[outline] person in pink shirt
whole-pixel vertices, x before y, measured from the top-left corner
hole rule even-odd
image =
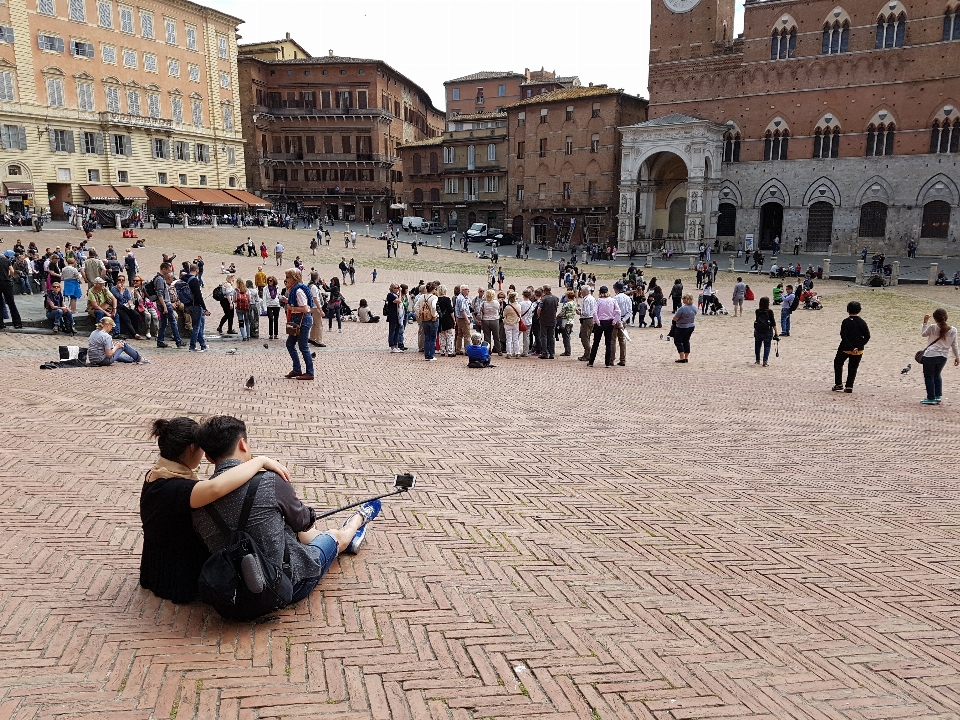
[[[587,366],[593,367],[602,336],[605,343],[605,367],[613,367],[613,330],[620,325],[621,312],[619,307],[614,299],[609,296],[609,289],[602,285],[599,289],[599,296],[594,314],[593,343]]]

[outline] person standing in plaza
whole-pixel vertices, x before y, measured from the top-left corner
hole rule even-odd
[[[770,308],[770,299],[766,297],[761,297],[758,304],[758,308],[755,312],[754,332],[755,348],[755,364],[761,364],[760,349],[764,348],[762,363],[764,367],[768,366],[768,361],[772,340],[777,337],[776,321],[774,313]]]
[[[403,311],[400,295],[400,288],[398,284],[392,283],[389,287],[388,293],[385,300],[384,311],[388,326],[388,343],[391,353],[401,353],[404,351],[400,347],[401,327],[400,316]]]
[[[469,286],[465,284],[458,289],[455,301],[454,309],[455,325],[455,340],[454,338],[455,352],[458,355],[464,355],[466,345],[469,341],[474,318],[470,307],[469,290]]]
[[[781,337],[790,337],[792,306],[795,298],[793,286],[788,284],[786,290],[781,299]]]
[[[205,325],[205,318],[210,316],[210,312],[206,307],[199,280],[199,267],[195,262],[189,266],[189,277],[187,282],[193,302],[186,306],[186,310],[189,314],[192,322],[191,336],[189,350],[193,352],[205,352],[207,348],[204,335]]]
[[[614,349],[619,349],[619,358],[617,362],[619,366],[626,366],[626,324],[630,321],[632,314],[632,302],[629,296],[624,293],[624,286],[622,282],[618,281],[613,285],[615,293],[613,300],[617,303],[620,310],[620,321],[614,328],[613,334],[616,344]]]
[[[479,315],[484,341],[492,348],[491,352],[495,352],[499,355],[502,355],[504,349],[500,346],[499,337],[499,329],[500,305],[497,301],[495,292],[491,289],[487,289],[485,293],[483,302],[481,303]]]
[[[593,338],[592,346],[588,360],[587,367],[593,367],[601,339],[605,342],[605,367],[613,367],[613,329],[615,324],[619,322],[620,310],[613,298],[609,297],[609,289],[605,286],[601,286],[598,292],[599,296],[594,313]]]
[[[579,336],[583,350],[583,354],[577,359],[580,361],[585,361],[589,360],[594,326],[594,317],[596,309],[597,300],[592,296],[593,288],[583,284],[580,288],[581,305],[578,312],[580,317],[580,332]]]
[[[677,324],[673,330],[673,339],[680,358],[674,362],[679,363],[687,363],[691,350],[690,339],[695,329],[695,317],[697,313],[692,294],[684,294],[682,298],[682,304],[675,314],[672,320]]]
[[[436,344],[438,325],[437,298],[433,293],[434,287],[433,280],[425,286],[424,292],[420,293],[415,303],[417,307],[416,314],[417,319],[423,330],[423,348],[425,361],[435,361]]]
[[[309,381],[314,379],[314,368],[308,340],[313,321],[311,313],[312,295],[308,287],[303,284],[301,272],[295,269],[285,270],[286,297],[281,297],[281,303],[286,305],[287,322],[295,325],[300,329],[296,335],[287,334],[286,347],[292,361],[292,369],[285,377]],[[298,349],[303,358],[304,368],[302,371]]]
[[[545,284],[542,289],[542,295],[537,313],[539,321],[539,337],[540,359],[555,359],[555,352],[556,328],[559,303],[559,298],[552,294],[551,287]]]
[[[283,245],[278,241],[275,246],[275,257],[277,266],[281,266],[283,261],[283,254],[285,249]]]
[[[157,298],[156,300],[159,317],[159,329],[157,339],[157,348],[164,348],[168,347],[164,340],[168,324],[177,347],[181,349],[184,345],[181,339],[169,287],[173,274],[172,265],[168,262],[163,262],[160,267],[160,271],[152,281]]]
[[[574,325],[577,315],[576,295],[573,289],[568,289],[565,293],[564,299],[559,308],[559,327],[564,347],[564,351],[561,355],[568,357],[572,355],[571,344],[571,337]]]
[[[949,325],[946,309],[938,308],[933,313],[934,324],[929,324],[930,315],[924,315],[921,336],[927,339],[933,338],[923,352],[922,360],[924,379],[926,390],[926,397],[920,402],[924,404],[940,404],[942,399],[942,379],[941,374],[951,352],[954,359],[954,366],[960,365],[960,351],[958,351],[957,329]]]
[[[313,323],[308,341],[310,345],[321,348],[326,347],[322,340],[322,334],[323,308],[325,297],[319,272],[315,271],[311,273],[310,282],[308,286],[311,292],[312,299],[311,314],[313,319]]]
[[[233,282],[234,275],[227,275],[214,293],[214,298],[219,301],[223,314],[217,328],[218,334],[223,334],[223,328],[225,323],[227,326],[227,335],[233,335],[237,334],[234,330],[234,321],[235,315],[234,304],[234,300],[236,293]]]
[[[832,391],[851,393],[865,346],[869,341],[871,336],[867,325],[863,319],[858,316],[861,311],[861,304],[856,301],[852,301],[847,304],[848,317],[842,321],[840,329],[841,341],[834,360],[835,383]],[[843,385],[843,367],[845,362],[849,362],[846,386]]]
[[[5,324],[2,306],[4,302],[9,310],[10,318],[15,329],[22,329],[22,320],[15,302],[13,292],[14,266],[12,260],[4,254],[0,252],[0,330],[5,329]]]
[[[671,289],[670,295],[672,303],[672,310],[675,314],[681,305],[683,293],[683,286],[681,281],[678,277]]]
[[[445,285],[441,284],[437,289],[438,298],[436,307],[438,315],[439,350],[440,356],[455,357],[454,343],[455,333],[454,302],[448,295],[448,291]]]
[[[735,285],[733,289],[732,304],[734,311],[734,317],[742,316],[743,312],[743,305],[746,293],[746,285],[743,281],[742,277],[738,277]]]

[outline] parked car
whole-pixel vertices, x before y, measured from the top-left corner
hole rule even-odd
[[[421,224],[419,232],[422,234],[443,234],[445,231],[444,227],[441,223],[434,221],[429,222],[425,222]]]
[[[507,245],[512,245],[520,240],[516,236],[510,233],[500,233],[492,237],[488,237],[484,244],[487,246],[491,246],[495,241],[499,247]]]

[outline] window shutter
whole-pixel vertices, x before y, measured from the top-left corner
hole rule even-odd
[[[75,135],[74,131],[68,131],[66,134],[66,144],[67,152],[74,153],[75,151]]]
[[[94,146],[96,154],[100,155],[104,155],[104,144],[103,135],[100,133],[96,133],[94,136]]]
[[[47,133],[49,138],[50,146],[51,151],[56,151],[55,130],[51,130]]]
[[[18,147],[22,150],[26,150],[27,146],[25,126],[19,126],[18,131],[19,138],[19,142]]]
[[[4,149],[11,149],[10,130],[11,126],[2,126],[0,129],[0,145]]]
[[[127,156],[132,156],[132,136],[127,135],[124,147],[126,157]]]

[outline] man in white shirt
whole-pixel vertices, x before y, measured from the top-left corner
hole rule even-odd
[[[275,247],[275,251],[276,263],[278,267],[282,265],[283,258],[284,246],[278,241]]]
[[[620,366],[626,366],[626,324],[630,321],[632,314],[632,301],[630,297],[623,292],[624,287],[622,283],[618,281],[614,285],[615,294],[613,299],[618,305],[620,312],[620,324],[614,327],[614,337],[617,342],[619,349],[619,360],[617,364]]]
[[[594,315],[596,310],[597,302],[596,298],[592,295],[593,289],[586,285],[580,287],[581,305],[579,310],[580,318],[580,340],[584,350],[584,354],[577,359],[581,361],[588,361],[591,349],[594,321]]]
[[[469,289],[469,285],[464,285],[459,288],[456,296],[454,312],[455,316],[455,351],[457,355],[465,355],[465,347],[470,337],[473,320],[473,315],[470,308]]]
[[[322,327],[324,315],[322,308],[325,301],[320,284],[320,277],[318,272],[313,272],[308,286],[312,295],[313,303],[310,311],[313,318],[313,323],[308,341],[310,345],[317,347],[327,347],[322,342]]]

